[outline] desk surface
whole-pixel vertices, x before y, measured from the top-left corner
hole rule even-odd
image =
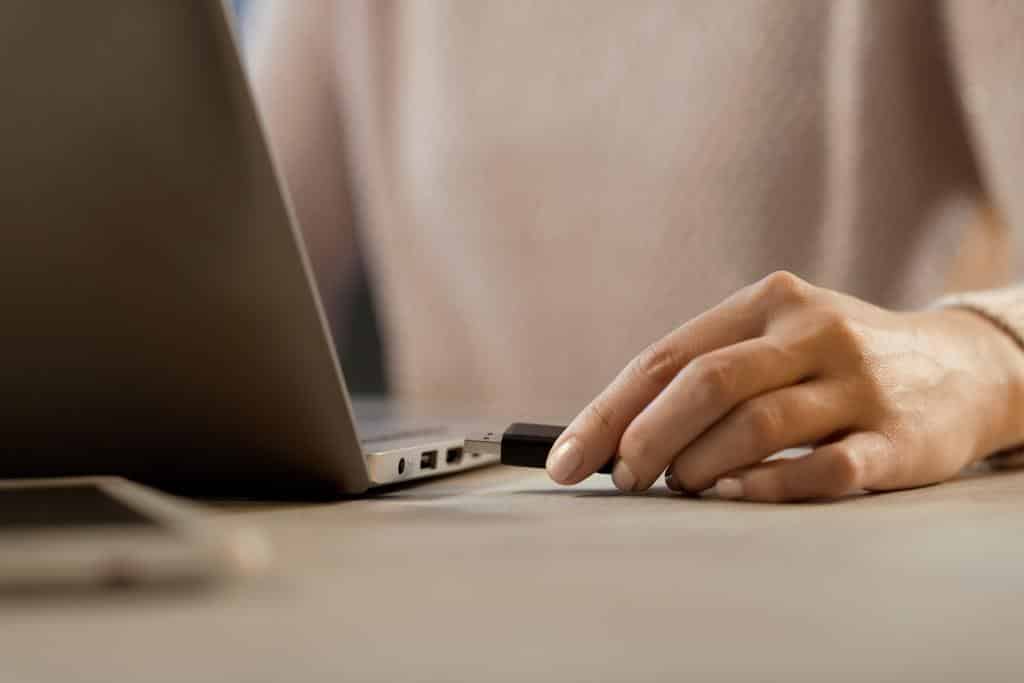
[[[852,499],[835,504],[778,506],[682,499],[663,490],[641,496],[620,496],[605,478],[574,489],[557,489],[538,472],[494,468],[358,500],[316,505],[266,505],[215,507],[215,516],[264,528],[277,546],[280,566],[273,576],[216,590],[4,598],[0,604],[0,680],[6,681],[435,681],[864,680],[1018,680],[1024,659],[1024,471],[974,476],[933,488]]]

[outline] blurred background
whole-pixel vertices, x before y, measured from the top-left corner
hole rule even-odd
[[[385,395],[389,393],[389,385],[384,363],[383,340],[376,310],[361,257],[351,301],[345,308],[349,313],[347,319],[337,320],[333,332],[349,391],[361,394]],[[261,0],[232,0],[244,41],[251,32],[253,19],[259,12]],[[324,306],[333,308],[333,302],[324,301]]]
[[[387,343],[367,274],[362,250],[358,243],[361,231],[357,229],[353,231],[358,261],[353,271],[353,288],[341,306],[341,292],[337,293],[335,301],[325,300],[324,304],[328,309],[345,312],[343,316],[336,316],[332,323],[334,337],[350,391],[361,394],[388,395],[392,387],[384,359],[388,358]],[[1013,251],[1007,227],[993,206],[983,205],[973,209],[975,215],[967,222],[957,252],[947,276],[944,289],[949,292],[988,288],[1011,280],[1007,255]],[[238,17],[244,48],[258,30],[262,32],[265,27],[255,24],[264,21],[271,13],[263,11],[270,0],[231,0]]]

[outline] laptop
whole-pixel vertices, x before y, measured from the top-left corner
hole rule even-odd
[[[389,407],[369,406],[376,418],[360,431],[296,224],[274,166],[240,59],[230,9],[219,1],[97,0],[86,3],[40,3],[35,0],[6,0],[0,13],[4,102],[0,118],[0,326],[0,478],[113,473],[171,489],[250,495],[314,496],[362,493],[372,488],[494,463],[495,457],[462,453],[464,432],[450,425],[395,420]]]

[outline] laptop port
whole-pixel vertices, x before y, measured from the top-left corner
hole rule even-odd
[[[431,470],[436,469],[438,452],[435,449],[430,451],[426,451],[421,454],[420,465],[420,470]]]
[[[400,475],[404,474],[406,466],[406,462],[405,458],[400,458],[398,465],[398,474]]]
[[[463,455],[463,450],[460,446],[447,449],[446,454],[446,463],[449,465],[456,465],[461,462]]]

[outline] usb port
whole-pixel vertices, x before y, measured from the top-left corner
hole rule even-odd
[[[437,463],[437,457],[438,453],[435,449],[430,451],[426,451],[421,454],[420,467],[421,470],[431,470],[436,469]]]
[[[447,449],[446,454],[446,463],[449,465],[456,465],[461,462],[463,455],[463,450],[460,446]]]

